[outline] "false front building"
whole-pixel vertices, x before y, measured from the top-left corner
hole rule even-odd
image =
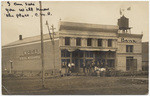
[[[142,35],[128,33],[130,32],[130,28],[126,30],[122,30],[119,26],[107,25],[90,24],[80,23],[65,22],[61,22],[60,30],[59,34],[61,55],[61,63],[63,64],[64,62],[68,64],[70,62],[71,62],[75,63],[77,71],[78,69],[79,71],[83,67],[83,63],[88,64],[86,63],[91,63],[94,61],[96,65],[100,65],[102,67],[108,67],[113,68],[117,70],[128,71],[135,70],[133,71],[141,70],[142,66],[141,65],[142,61],[141,52],[142,48],[141,43]],[[124,22],[119,19],[118,22]],[[120,19],[124,19],[125,17],[124,16]]]
[[[60,22],[59,31],[55,32],[54,41],[54,46],[48,34],[44,35],[44,59],[45,69],[47,73],[52,72],[52,70],[62,70],[63,73],[65,69],[65,64],[67,64],[71,62],[75,64],[75,72],[82,72],[82,68],[84,63],[86,64],[90,64],[93,62],[101,67],[107,67],[112,68],[116,70],[127,71],[137,71],[142,70],[142,57],[141,53],[142,49],[141,41],[142,39],[142,35],[140,34],[131,34],[130,29],[128,26],[128,20],[126,17],[122,16],[118,21],[118,26],[112,25],[87,24],[87,23],[64,22],[62,21]],[[22,71],[30,70],[38,72],[41,70],[40,47],[40,36],[35,36],[37,37],[33,37],[21,39],[13,43],[3,46],[2,51],[2,59],[3,71],[10,70],[10,69],[17,72]]]

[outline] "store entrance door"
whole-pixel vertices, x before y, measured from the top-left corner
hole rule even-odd
[[[75,65],[73,72],[78,72],[80,67],[80,60],[78,59],[73,59],[73,62]]]
[[[75,65],[74,72],[76,72],[80,73],[81,72],[82,74],[83,70],[83,59],[77,58],[79,59],[73,59],[73,61],[72,61]]]
[[[129,71],[136,71],[137,69],[137,59],[127,58],[126,61],[126,70]]]

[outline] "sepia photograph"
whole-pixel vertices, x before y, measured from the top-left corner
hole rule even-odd
[[[40,1],[1,1],[1,81],[2,79],[1,86],[2,90],[1,95],[148,95],[149,75],[149,1]]]

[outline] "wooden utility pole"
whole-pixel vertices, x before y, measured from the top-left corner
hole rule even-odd
[[[53,38],[52,38],[49,26],[48,21],[46,21],[46,23],[49,33],[50,38],[52,42],[52,46],[53,44]]]
[[[42,11],[40,10],[40,24],[41,36],[41,55],[42,69],[42,87],[45,88],[44,80],[45,76],[44,78],[45,73],[44,68],[44,54],[43,41],[43,30],[42,17]],[[42,5],[40,0],[39,2],[40,6],[40,8],[41,10],[42,9]]]
[[[52,42],[53,48],[53,53],[54,57],[53,55],[53,60],[54,72],[55,70],[55,48],[54,37],[55,33],[54,35],[54,29],[55,29],[53,25],[52,25],[50,29],[49,26],[48,21],[46,21],[46,24],[49,32],[50,38]],[[52,30],[53,38],[50,31],[50,30]],[[54,73],[55,75],[55,72]]]
[[[54,36],[54,29],[55,29],[53,25],[52,24],[51,28],[53,35],[53,56],[54,54],[53,58],[54,70],[54,75],[55,73],[55,49]]]

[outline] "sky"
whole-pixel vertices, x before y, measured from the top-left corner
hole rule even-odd
[[[87,23],[97,24],[112,25],[117,25],[117,21],[120,17],[120,8],[125,9],[124,14],[128,19],[129,17],[129,26],[132,27],[131,32],[131,33],[136,34],[142,34],[143,32],[143,36],[142,41],[144,42],[149,41],[149,5],[148,1],[42,1],[42,8],[49,8],[49,10],[48,11],[53,15],[43,16],[43,33],[47,35],[48,31],[46,24],[45,24],[47,20],[50,26],[53,24],[56,29],[55,31],[58,31],[60,17],[62,22],[63,21],[74,22]],[[23,35],[23,38],[28,37],[39,35],[40,35],[40,18],[38,17],[33,16],[24,18],[10,17],[6,17],[6,9],[13,8],[11,9],[19,10],[19,8],[26,8],[29,6],[16,6],[12,5],[16,2],[11,1],[10,4],[11,4],[9,7],[7,2],[3,0],[1,7],[1,41],[1,45],[5,45],[9,43],[13,42],[19,39],[19,35]],[[38,12],[38,11],[33,10],[32,12],[21,12],[17,11],[11,12],[10,13],[15,15],[19,13],[24,14],[29,13],[27,14],[32,14],[32,15]],[[33,1],[25,1],[29,3],[34,3],[33,9],[39,8],[39,2]],[[17,3],[19,3],[23,4],[26,2],[17,1]],[[126,9],[128,8],[131,7],[131,10],[127,11]],[[45,13],[47,12],[46,10]]]

